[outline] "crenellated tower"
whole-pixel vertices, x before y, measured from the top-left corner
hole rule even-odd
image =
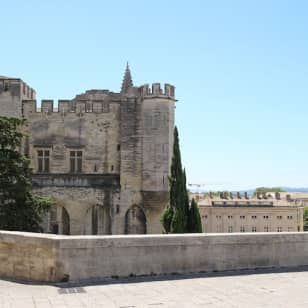
[[[121,210],[124,209],[123,213],[124,217],[119,217],[118,223],[114,226],[119,230],[123,229],[123,222],[125,222],[124,229],[124,233],[131,233],[128,226],[133,230],[133,233],[142,233],[145,229],[147,233],[161,233],[160,216],[168,201],[168,177],[170,170],[173,140],[174,118],[174,106],[175,102],[174,93],[174,86],[165,83],[163,90],[159,83],[153,83],[151,89],[148,84],[138,87],[134,87],[129,66],[127,65],[125,72],[121,90],[121,127],[120,131],[121,145],[121,171],[120,175],[121,189]]]
[[[22,117],[23,113],[22,106],[22,101],[26,99],[35,99],[36,95],[35,91],[19,78],[15,78],[4,76],[0,76],[0,101],[1,115],[9,117]]]
[[[151,89],[147,84],[139,88],[142,104],[142,185],[141,189],[143,202],[145,208],[148,215],[148,233],[161,233],[160,217],[163,209],[167,204],[168,200],[168,190],[169,184],[168,177],[170,173],[171,160],[172,156],[174,121],[174,115],[175,99],[174,94],[175,90],[173,85],[165,84],[162,90],[160,83],[153,83]]]

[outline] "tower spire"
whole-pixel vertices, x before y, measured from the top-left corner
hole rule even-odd
[[[126,93],[129,88],[132,87],[133,87],[133,83],[129,66],[128,62],[127,62],[124,76],[121,89],[121,93]]]

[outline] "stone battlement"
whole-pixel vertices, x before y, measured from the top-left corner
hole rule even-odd
[[[58,104],[56,105],[54,100],[50,99],[42,99],[40,106],[37,100],[26,99],[22,101],[24,113],[41,113],[45,115],[49,115],[55,113],[64,115],[68,113],[75,113],[79,115],[83,113],[108,113],[110,110],[110,103],[121,103],[116,93],[112,93],[107,90],[88,90],[83,94],[77,95],[75,99],[71,100],[63,99],[58,100]],[[174,100],[175,91],[175,87],[169,84],[164,84],[164,89],[162,89],[160,83],[153,83],[151,89],[148,83],[138,88],[140,96],[144,98],[151,98],[160,97]],[[109,97],[110,93],[114,96],[115,100],[110,101],[102,98],[103,94]],[[86,99],[86,97],[91,95],[95,97],[96,96],[101,97],[101,99]]]
[[[6,92],[16,96],[20,96],[24,99],[35,99],[36,97],[36,91],[26,83],[22,80],[19,78],[15,78],[4,76],[0,76],[0,94],[6,93]]]
[[[108,113],[109,109],[110,103],[102,100],[91,101],[81,100],[58,100],[57,108],[53,100],[47,100],[41,100],[40,108],[36,100],[23,100],[23,108],[25,113],[41,113],[46,115],[50,115],[51,113],[55,113],[64,115],[68,113],[74,113],[78,114],[87,113]]]
[[[151,96],[149,97],[158,96],[166,96],[170,98],[174,98],[175,94],[175,87],[169,84],[164,84],[164,89],[161,88],[161,84],[159,83],[153,83],[151,87],[147,84],[143,85],[144,86],[139,87],[140,94],[144,97]]]

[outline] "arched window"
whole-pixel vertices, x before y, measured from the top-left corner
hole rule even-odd
[[[143,211],[139,206],[135,205],[134,205],[126,212],[125,219],[125,234],[146,234],[146,217]]]

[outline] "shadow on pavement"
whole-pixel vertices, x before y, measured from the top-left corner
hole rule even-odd
[[[48,285],[57,287],[60,294],[81,293],[87,292],[82,288],[87,286],[102,285],[106,285],[139,283],[180,280],[189,279],[207,278],[218,277],[234,276],[251,275],[266,274],[279,273],[300,272],[304,272],[308,271],[308,266],[302,266],[300,267],[285,267],[277,268],[255,269],[247,269],[231,271],[211,272],[204,272],[185,274],[174,273],[170,274],[162,275],[140,276],[121,277],[117,278],[115,277],[111,278],[97,279],[88,280],[77,282],[48,283],[40,283],[20,281],[21,280],[3,279],[4,280],[23,284],[32,285]]]

